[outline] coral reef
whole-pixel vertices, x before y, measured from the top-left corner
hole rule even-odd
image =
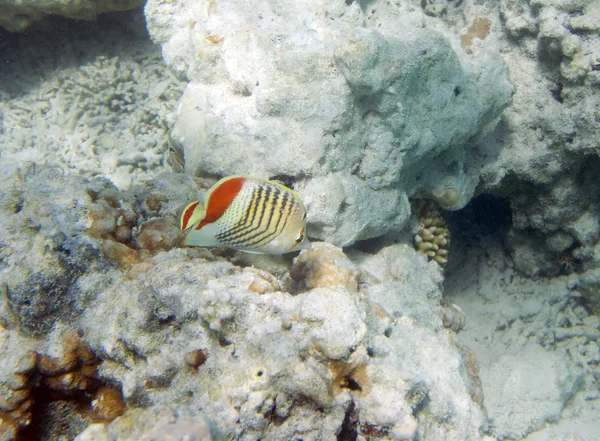
[[[597,174],[599,129],[596,109],[600,103],[598,59],[600,52],[600,38],[598,31],[599,4],[590,0],[578,2],[537,0],[532,2],[479,2],[468,0],[453,2],[431,0],[422,3],[429,25],[445,35],[461,35],[462,44],[475,55],[485,50],[497,50],[507,64],[514,86],[513,105],[504,112],[501,122],[493,134],[477,141],[476,150],[494,159],[482,164],[478,193],[491,193],[509,201],[512,214],[512,229],[506,241],[518,270],[529,276],[554,276],[567,273],[578,274],[579,289],[594,310],[599,311],[600,300],[593,286],[598,281],[598,240],[600,236],[600,210],[596,198],[600,185]],[[436,200],[443,207],[438,194],[436,199],[422,190],[417,196]],[[563,262],[571,262],[570,268]]]
[[[495,56],[480,50],[476,57],[469,56],[460,48],[459,37],[430,28],[420,7],[408,2],[379,2],[371,7],[363,2],[308,0],[293,3],[232,1],[195,7],[183,1],[149,0],[144,8],[151,37],[162,46],[165,62],[179,78],[189,81],[178,107],[177,119],[170,135],[174,145],[184,151],[186,173],[199,176],[247,173],[265,178],[281,179],[292,185],[304,199],[309,211],[310,236],[342,247],[400,229],[410,220],[408,197],[425,188],[454,188],[461,196],[454,208],[462,208],[474,193],[484,156],[479,155],[474,143],[494,127],[504,108],[510,104],[512,89],[503,63]]]
[[[16,169],[5,161],[2,167],[2,174],[5,178],[2,183],[0,224],[3,234],[1,253],[2,257],[3,295],[7,302],[2,305],[3,318],[8,325],[21,327],[22,331],[40,335],[48,333],[59,315],[67,322],[82,307],[70,293],[78,288],[78,283],[97,270],[104,273],[104,281],[98,280],[99,286],[108,281],[113,273],[109,263],[100,258],[100,250],[96,242],[83,235],[89,221],[90,199],[79,177],[65,174],[51,167],[40,167],[30,163]],[[110,187],[107,181],[98,180],[88,188]],[[69,188],[69,193],[60,190]]]
[[[5,305],[0,304],[6,322],[34,335],[46,335],[57,321],[68,323],[86,307],[86,302],[72,295],[88,285],[99,290],[120,274],[114,263],[126,269],[136,264],[143,266],[145,260],[160,251],[178,243],[176,213],[189,187],[193,185],[190,179],[182,175],[166,175],[147,197],[136,200],[135,195],[124,195],[105,179],[97,179],[92,182],[51,167],[36,166],[30,163],[17,167],[7,161],[0,170],[7,179],[2,185],[0,226],[4,232],[1,251],[3,269]],[[155,203],[157,199],[163,200],[160,204]]]
[[[599,2],[550,0],[484,2],[475,0],[263,1],[199,2],[148,0],[145,11],[149,29],[172,73],[167,73],[158,49],[148,42],[142,13],[127,12],[84,24],[49,21],[54,30],[1,37],[0,140],[2,146],[0,198],[0,438],[69,439],[91,422],[99,420],[79,435],[80,440],[187,439],[289,440],[358,439],[478,441],[497,439],[596,439],[597,434],[600,322],[600,231],[598,199]],[[293,186],[309,206],[309,235],[336,244],[318,243],[292,261],[181,247],[177,212],[219,177],[236,171],[272,178]],[[448,236],[438,208],[412,209],[424,212],[416,252],[412,245],[409,198],[433,200],[441,209],[458,210],[479,194],[493,194],[510,206],[511,231],[486,238],[473,222],[454,228],[460,213],[448,214],[455,250],[445,268]],[[31,11],[16,18],[10,11],[0,17],[16,30],[42,15]],[[166,173],[168,149],[177,174]]]
[[[200,407],[208,425],[227,439],[317,440],[334,438],[344,429],[351,437],[369,433],[398,440],[417,435],[426,441],[440,439],[478,441],[485,414],[472,397],[466,360],[440,319],[441,271],[408,246],[386,248],[380,258],[386,259],[383,279],[369,270],[368,260],[353,264],[340,248],[321,243],[299,255],[290,270],[294,277],[292,282],[265,269],[239,267],[203,249],[156,247],[169,234],[170,224],[153,221],[157,215],[163,220],[176,219],[177,210],[187,202],[194,181],[184,174],[163,174],[160,178],[121,192],[105,180],[61,175],[48,179],[45,167],[11,169],[6,164],[0,220],[7,231],[2,252],[14,246],[13,257],[27,254],[17,248],[38,240],[45,244],[58,233],[66,238],[72,258],[79,256],[78,247],[87,246],[86,271],[78,274],[57,274],[52,262],[61,251],[46,247],[45,260],[15,263],[9,258],[2,270],[10,288],[2,292],[0,311],[8,341],[15,341],[4,351],[15,364],[31,348],[41,354],[35,364],[40,387],[82,392],[93,408],[90,418],[108,420],[124,410],[120,394],[103,386],[119,386],[128,409],[149,408],[148,420],[129,412],[113,426],[91,426],[85,434],[125,439],[129,436],[160,436],[192,430],[184,417],[180,425],[169,417],[169,427],[155,422],[164,406],[176,403],[178,416]],[[25,270],[30,278],[64,280],[63,304],[54,308],[43,287],[30,287],[23,296],[40,299],[35,307],[19,302],[17,282]],[[142,261],[126,269],[101,252],[106,241],[145,255]],[[76,414],[67,399],[52,411],[66,422]],[[86,346],[61,343],[72,329],[79,329]],[[28,408],[27,394],[7,391],[13,406]],[[122,436],[111,432],[133,427],[124,421],[137,421],[141,424]],[[140,248],[146,224],[152,249]],[[27,218],[36,219],[35,235],[28,230]],[[27,319],[30,310],[36,312],[36,329]],[[404,266],[406,271],[389,271],[392,265]],[[82,427],[74,420],[72,427]]]
[[[527,275],[550,276],[563,272],[559,259],[563,253],[575,254],[579,263],[589,262],[593,266],[593,250],[600,236],[599,209],[595,195],[600,188],[600,182],[595,171],[598,167],[598,139],[600,131],[595,110],[600,103],[600,71],[595,67],[600,51],[600,38],[598,30],[599,3],[587,0],[578,2],[536,0],[532,2],[510,2],[477,4],[466,0],[461,7],[452,9],[443,19],[448,23],[466,27],[478,17],[487,17],[493,22],[486,40],[474,40],[475,45],[497,47],[508,66],[515,88],[512,107],[506,110],[495,137],[483,140],[480,148],[496,156],[495,160],[483,166],[480,190],[508,198],[511,204],[514,231],[509,242],[517,268]],[[576,265],[575,272],[586,271],[583,267]],[[594,296],[590,294],[590,302],[598,304]]]
[[[56,0],[0,0],[0,26],[10,31],[23,32],[35,22],[51,16],[62,16],[75,19],[86,20],[95,20],[99,14],[114,11],[122,11],[139,7],[143,5],[143,0],[73,0],[68,2]]]
[[[129,412],[121,418],[108,425],[102,424],[93,424],[75,438],[76,441],[98,441],[102,440],[111,441],[174,441],[178,440],[197,441],[222,441],[226,439],[220,435],[211,422],[206,420],[201,413],[177,408],[163,407],[165,408],[153,408],[145,410],[138,409]]]

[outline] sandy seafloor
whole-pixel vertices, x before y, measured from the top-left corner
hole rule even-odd
[[[150,42],[141,10],[101,17],[97,22],[54,21],[22,35],[0,34],[0,160],[51,164],[69,173],[107,176],[121,189],[170,169],[165,133],[173,122],[175,108],[183,86],[168,70],[162,60],[159,48]],[[567,274],[553,279],[527,279],[515,273],[501,240],[511,218],[502,216],[502,207],[497,203],[498,215],[486,218],[476,215],[482,205],[472,204],[471,208],[452,214],[450,223],[454,237],[450,264],[446,270],[445,293],[449,301],[458,305],[466,315],[467,325],[458,338],[473,350],[479,362],[486,407],[494,425],[503,433],[508,434],[531,415],[560,414],[560,420],[542,425],[523,440],[600,440],[600,401],[595,379],[600,377],[598,346],[586,345],[586,334],[597,318],[581,320],[582,305],[578,298],[564,295],[570,284]],[[542,380],[545,368],[566,359],[572,360],[582,380],[577,383],[580,392],[562,408],[556,409],[546,403],[561,392]],[[520,403],[514,403],[514,388],[520,389]]]
[[[515,432],[529,421],[534,422],[542,416],[552,414],[560,415],[560,419],[552,423],[539,422],[539,429],[522,438],[527,441],[600,440],[600,410],[599,393],[596,380],[599,376],[597,344],[592,340],[597,331],[598,317],[585,313],[585,302],[571,290],[573,280],[567,275],[547,279],[543,278],[533,279],[524,277],[516,272],[503,244],[510,216],[507,207],[490,197],[481,197],[461,211],[451,215],[451,229],[454,234],[453,258],[447,269],[444,292],[449,302],[457,304],[466,315],[467,325],[459,335],[460,340],[474,352],[478,360],[484,393],[484,401],[489,417],[493,418],[496,431],[513,435],[507,439],[519,439]],[[580,390],[564,406],[557,401],[552,406],[552,395],[556,398],[561,395],[558,384],[571,376],[579,376],[573,387]],[[564,369],[553,369],[564,362]]]

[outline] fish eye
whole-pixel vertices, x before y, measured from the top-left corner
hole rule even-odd
[[[304,234],[300,234],[295,240],[296,243],[299,244],[303,241],[304,237]]]

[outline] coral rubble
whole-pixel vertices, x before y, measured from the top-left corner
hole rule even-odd
[[[84,25],[61,19],[46,20],[46,31],[0,36],[0,145],[0,277],[0,439],[28,438],[96,440],[169,439],[242,440],[352,440],[491,441],[497,439],[578,439],[597,435],[600,323],[599,156],[600,6],[596,0],[456,1],[233,0],[226,1],[147,0],[145,10],[102,17]],[[177,219],[180,209],[221,176],[248,173],[292,185],[308,206],[308,235],[322,240],[290,261],[182,246]],[[0,1],[0,26],[19,31],[49,14],[88,19],[103,11],[138,6],[140,1]],[[477,194],[491,194],[506,201],[508,233],[489,239],[469,221],[453,240],[453,258],[448,262],[449,229],[438,209],[460,210]],[[411,202],[420,222],[410,231]],[[166,172],[169,149],[175,174]],[[146,25],[158,48],[147,41]]]

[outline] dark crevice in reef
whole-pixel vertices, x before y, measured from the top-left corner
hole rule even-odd
[[[347,408],[345,414],[341,429],[337,437],[337,441],[357,441],[357,425],[358,423],[355,403],[352,401]]]
[[[91,423],[91,396],[83,391],[74,391],[67,395],[58,393],[48,387],[40,386],[33,390],[32,396],[34,404],[32,410],[33,419],[27,428],[19,434],[19,441],[33,441],[57,439],[73,439]]]
[[[451,230],[453,241],[466,246],[473,246],[478,244],[482,237],[493,235],[496,236],[505,237],[512,223],[512,217],[509,202],[505,199],[497,197],[487,194],[483,194],[470,201],[463,209],[456,211],[448,211],[444,212],[444,216]]]
[[[488,194],[483,194],[473,199],[461,210],[444,212],[444,217],[448,225],[451,235],[448,264],[446,268],[446,274],[450,273],[464,263],[464,258],[472,248],[479,248],[488,239],[496,240],[505,243],[510,228],[512,224],[512,215],[509,203],[506,199]]]

